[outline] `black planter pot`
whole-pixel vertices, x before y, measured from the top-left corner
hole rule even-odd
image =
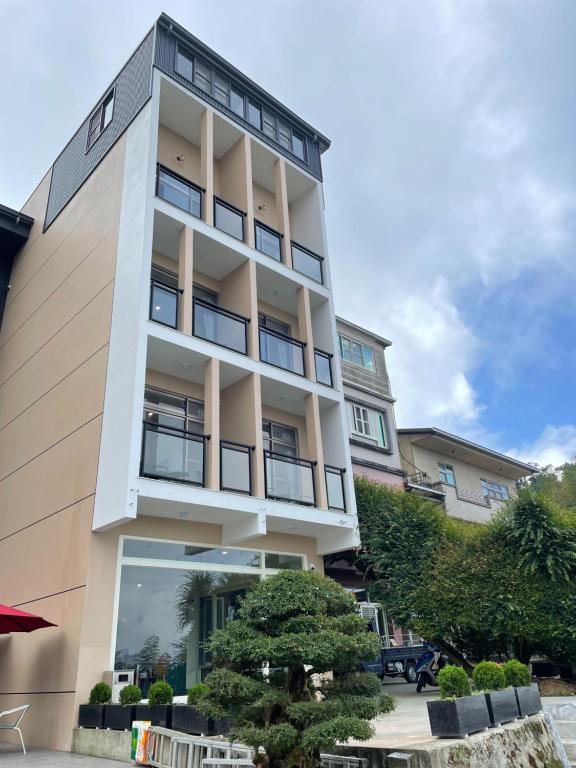
[[[212,735],[211,730],[212,721],[205,717],[192,705],[173,705],[172,710],[172,728],[177,731],[195,735]]]
[[[496,726],[519,719],[519,711],[515,691],[512,687],[507,689],[485,693],[485,697],[492,726]]]
[[[519,712],[522,717],[526,717],[540,712],[542,708],[540,696],[537,684],[534,683],[529,686],[514,688],[516,695]]]
[[[109,704],[104,707],[104,727],[108,729],[124,731],[125,730],[131,730],[132,726],[132,721],[137,718],[134,718],[134,705],[125,706],[120,704]]]
[[[159,705],[155,707],[152,707],[146,704],[139,704],[134,706],[134,719],[136,720],[151,721],[151,724],[161,727],[170,728],[172,727],[172,705]]]
[[[104,705],[98,704],[80,704],[79,709],[78,726],[85,728],[103,728],[104,718]]]
[[[432,735],[442,738],[459,738],[464,737],[471,733],[489,728],[491,724],[485,695],[469,696],[451,700],[444,700],[427,702],[428,712]]]
[[[219,719],[210,721],[210,728],[209,735],[214,736],[227,736],[231,726],[231,720],[228,718],[223,718]]]

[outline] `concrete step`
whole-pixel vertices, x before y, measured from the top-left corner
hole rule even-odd
[[[563,739],[562,741],[566,751],[568,758],[571,762],[576,762],[576,740],[571,740]]]
[[[561,737],[568,739],[576,740],[576,721],[572,720],[555,720],[555,723],[558,728]]]

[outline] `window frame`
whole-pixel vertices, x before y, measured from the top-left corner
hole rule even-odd
[[[341,359],[348,363],[364,369],[370,373],[377,374],[377,370],[375,348],[363,342],[358,341],[342,333],[338,333],[338,342],[340,355]],[[363,362],[357,362],[353,358],[353,345],[360,347],[360,355]],[[372,357],[372,367],[366,365],[364,350],[370,350]],[[350,348],[351,359],[344,356],[344,348],[343,341],[347,342]]]
[[[149,417],[148,412],[166,416],[177,419],[182,419],[184,425],[181,429],[186,432],[192,432],[189,427],[191,423],[200,424],[202,428],[200,432],[194,432],[193,434],[203,435],[205,428],[205,402],[197,398],[191,397],[150,385],[145,385],[144,392],[143,415],[144,421],[149,421]],[[156,405],[151,402],[148,407],[146,397],[146,393],[150,391],[165,395],[183,401],[182,413],[176,413],[176,406],[172,409],[168,406]],[[192,414],[189,406],[191,403],[202,406],[203,417],[202,420]]]
[[[489,498],[498,501],[506,501],[510,499],[510,494],[508,486],[505,484],[481,478],[480,481],[483,494],[485,498]]]
[[[105,131],[109,125],[113,123],[115,108],[115,95],[116,85],[113,85],[107,92],[93,112],[88,120],[88,127],[86,149],[86,153],[88,153]],[[108,121],[104,123],[106,112],[106,108],[111,101],[112,103],[112,112]],[[96,119],[98,122],[98,129],[96,134],[92,126]]]
[[[367,438],[372,440],[376,439],[372,432],[370,418],[370,412],[367,406],[356,403],[351,403],[352,429],[353,434],[355,434],[363,438]],[[358,429],[357,424],[366,425],[367,431],[363,429]],[[357,411],[361,411],[360,418],[357,418]],[[366,418],[362,417],[365,412]]]
[[[456,478],[454,469],[454,465],[444,462],[437,462],[438,466],[438,472],[439,478],[442,483],[455,488],[457,487]],[[449,482],[448,478],[450,474],[452,476],[453,482]]]
[[[274,453],[292,458],[299,458],[299,432],[298,428],[287,424],[283,424],[270,419],[262,418],[262,429],[263,441],[269,440],[269,447],[264,449]],[[275,440],[272,431],[273,427],[276,427],[294,432],[295,440],[294,444],[283,440]],[[275,442],[281,446],[285,445],[287,446],[294,447],[296,451],[295,457],[289,455],[275,449]],[[269,433],[265,432],[264,425],[268,425],[270,429]]]

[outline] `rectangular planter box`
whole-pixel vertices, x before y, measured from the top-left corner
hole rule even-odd
[[[131,730],[134,717],[134,705],[125,706],[120,704],[109,704],[104,707],[104,727],[113,730]]]
[[[228,718],[223,718],[219,719],[210,721],[210,736],[227,736],[231,726],[231,720]]]
[[[540,712],[542,708],[540,696],[537,684],[534,683],[529,686],[515,688],[515,690],[519,712],[522,717],[526,717]]]
[[[451,700],[444,700],[427,702],[428,712],[432,735],[442,738],[462,738],[469,734],[489,728],[491,724],[485,695],[469,696]]]
[[[507,689],[485,693],[485,697],[492,726],[497,726],[512,721],[517,720],[519,716],[519,712],[515,690],[512,687]]]
[[[104,705],[96,704],[80,704],[79,709],[78,726],[84,728],[103,728],[104,716]]]
[[[212,721],[201,715],[195,707],[190,705],[173,705],[172,712],[172,729],[194,735],[212,735],[211,729]]]
[[[134,706],[134,719],[137,720],[151,721],[152,725],[156,725],[160,727],[171,728],[172,726],[172,705],[160,705],[155,707],[151,707],[146,704],[139,704]]]

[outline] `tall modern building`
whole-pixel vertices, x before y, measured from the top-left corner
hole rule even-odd
[[[279,569],[323,569],[323,555],[359,545],[348,440],[348,420],[341,377],[323,209],[321,155],[330,145],[324,136],[163,14],[74,134],[20,213],[0,208],[3,287],[8,290],[0,335],[0,601],[46,617],[58,627],[0,639],[0,710],[30,702],[25,737],[30,744],[69,749],[79,703],[86,702],[91,687],[113,669],[131,669],[145,692],[154,679],[167,678],[179,695],[203,677],[210,663],[202,641],[233,615],[239,597],[250,584]]]

